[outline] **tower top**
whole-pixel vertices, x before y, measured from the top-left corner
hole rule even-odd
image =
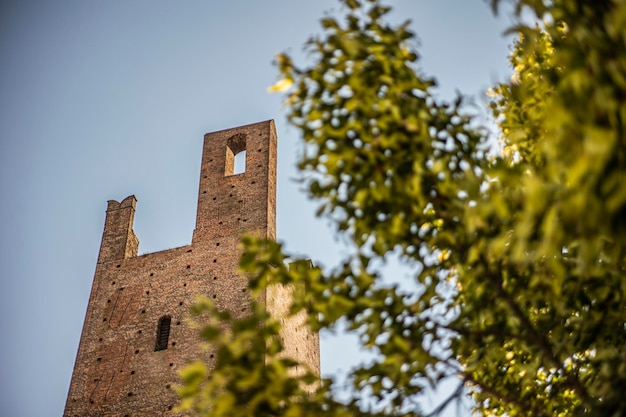
[[[268,238],[275,238],[275,207],[277,143],[275,127],[273,120],[266,121],[205,134],[201,167],[196,224],[192,242],[196,243],[219,236],[226,236],[243,230],[252,232]],[[241,153],[245,153],[245,169],[239,173],[235,173],[235,157]]]

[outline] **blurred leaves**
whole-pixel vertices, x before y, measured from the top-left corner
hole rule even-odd
[[[343,1],[345,16],[321,20],[323,33],[306,44],[313,63],[298,68],[287,54],[277,56],[281,82],[289,84],[286,96],[290,122],[302,133],[303,151],[299,166],[310,196],[319,202],[319,215],[329,218],[354,249],[331,271],[285,266],[296,259],[285,256],[279,244],[246,237],[240,268],[249,278],[254,299],[251,316],[232,319],[203,299],[196,308],[204,324],[203,335],[218,357],[213,370],[193,363],[182,373],[182,406],[209,415],[327,416],[420,415],[419,398],[425,388],[455,378],[465,389],[454,390],[450,399],[472,395],[477,415],[614,416],[626,414],[626,280],[623,275],[626,243],[626,3],[614,1],[540,0],[511,0],[518,14],[528,10],[544,22],[537,25],[515,24],[519,37],[511,52],[512,80],[489,89],[490,106],[499,129],[500,153],[493,153],[493,142],[465,110],[462,98],[445,104],[432,97],[433,80],[421,74],[410,26],[386,23],[388,8],[376,0]],[[305,314],[312,329],[332,329],[344,322],[376,359],[351,372],[349,398],[338,402],[330,379],[315,384],[316,377],[283,354],[279,322],[262,307],[265,291],[275,285],[292,288],[291,315]],[[372,265],[395,254],[414,272],[408,286],[390,285]]]

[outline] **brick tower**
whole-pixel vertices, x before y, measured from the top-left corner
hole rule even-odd
[[[64,414],[68,417],[105,416],[126,417],[175,415],[171,410],[178,400],[172,386],[178,382],[177,371],[190,360],[200,357],[198,332],[187,324],[186,317],[196,295],[201,294],[213,298],[218,307],[229,311],[235,316],[245,315],[249,302],[246,278],[237,273],[239,253],[238,242],[242,233],[250,232],[263,237],[275,239],[276,151],[276,135],[272,120],[207,134],[204,138],[196,223],[191,245],[138,256],[139,241],[132,228],[136,203],[135,196],[129,196],[121,202],[109,201],[100,251]],[[283,332],[286,354],[307,364],[313,370],[319,372],[319,338],[293,320],[286,320]],[[285,289],[275,289],[266,295],[266,307],[272,314],[281,315],[288,304],[289,292]],[[245,173],[234,173],[235,155],[245,151]]]

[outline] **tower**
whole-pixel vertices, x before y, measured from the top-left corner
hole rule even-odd
[[[239,254],[238,244],[241,233],[248,232],[271,239],[275,239],[276,169],[277,136],[272,120],[206,134],[203,147],[196,222],[191,245],[138,256],[139,241],[132,228],[137,199],[132,195],[120,202],[109,200],[99,255],[64,414],[68,417],[102,416],[107,417],[174,416],[172,409],[178,399],[172,388],[177,381],[177,371],[188,361],[200,357],[200,340],[197,330],[189,327],[185,319],[196,294],[210,296],[219,308],[230,311],[235,317],[245,315],[249,302],[246,278],[237,273]],[[319,338],[306,329],[298,329],[298,322],[285,322],[283,334],[287,354],[319,372]],[[290,291],[276,290],[266,296],[266,307],[271,313],[282,314]],[[235,173],[235,157],[245,151],[245,172]]]

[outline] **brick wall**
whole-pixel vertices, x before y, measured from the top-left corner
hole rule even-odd
[[[135,196],[129,196],[121,202],[109,201],[100,251],[64,415],[68,417],[79,416],[174,416],[171,410],[178,398],[172,388],[178,381],[177,372],[189,360],[208,355],[205,359],[210,363],[213,355],[200,352],[197,330],[190,327],[187,322],[189,308],[198,293],[211,297],[220,308],[228,310],[235,316],[245,315],[249,301],[246,278],[237,274],[239,236],[244,232],[252,232],[262,237],[275,238],[276,154],[276,136],[273,120],[206,134],[203,148],[196,224],[191,245],[164,251],[137,256],[139,242],[132,228],[136,202]],[[293,319],[288,319],[283,336],[289,356],[302,359],[319,372],[319,338]],[[278,315],[288,304],[289,290],[283,288],[266,295],[269,310]],[[155,350],[159,321],[164,317],[170,317],[170,330],[166,349]],[[232,175],[235,154],[246,151],[245,173]]]

